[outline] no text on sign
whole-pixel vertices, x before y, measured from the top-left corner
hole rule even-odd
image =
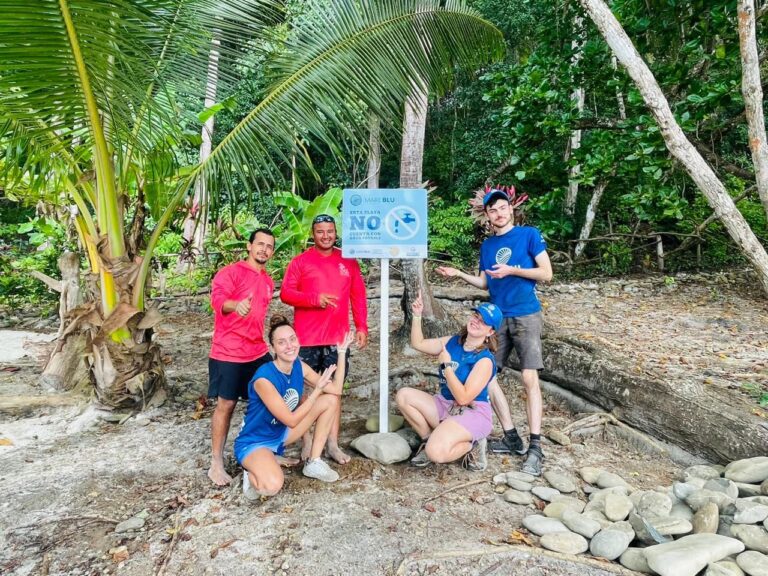
[[[342,249],[344,257],[357,258],[427,258],[427,191],[423,189],[344,189],[343,194],[342,219]]]

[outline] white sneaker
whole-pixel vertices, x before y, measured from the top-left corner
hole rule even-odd
[[[303,468],[303,474],[308,477],[317,479],[324,482],[334,482],[339,479],[339,475],[323,460],[320,458],[308,460]]]
[[[243,485],[242,487],[244,496],[247,500],[252,501],[258,501],[261,496],[257,490],[252,485],[249,480],[249,474],[247,470],[243,469]]]

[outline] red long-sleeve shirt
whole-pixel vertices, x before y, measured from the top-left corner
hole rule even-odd
[[[281,301],[295,308],[294,325],[301,346],[333,345],[342,341],[343,337],[350,330],[349,320],[350,304],[356,331],[368,333],[366,290],[357,260],[342,257],[340,249],[334,248],[330,255],[324,256],[313,247],[293,259],[287,267],[280,293]],[[320,293],[332,294],[338,297],[337,305],[320,308]]]
[[[214,314],[214,331],[210,355],[213,359],[231,362],[245,363],[256,359],[267,353],[268,348],[264,338],[264,325],[267,312],[274,290],[274,282],[266,272],[255,270],[245,260],[223,267],[215,276],[212,283],[211,302]],[[240,301],[252,295],[250,313],[242,318],[237,312],[223,313],[222,306],[226,300]]]

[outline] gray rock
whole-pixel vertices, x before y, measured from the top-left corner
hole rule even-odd
[[[763,527],[755,525],[733,524],[731,527],[731,532],[735,538],[737,538],[745,544],[746,548],[763,553],[768,553],[768,533]]]
[[[585,552],[588,548],[588,542],[583,536],[570,532],[556,532],[543,535],[540,539],[540,545],[544,548],[560,553],[576,555]]]
[[[539,515],[532,515],[524,518],[522,522],[524,527],[538,536],[542,536],[545,534],[557,532],[569,532],[568,528],[559,520],[554,518],[549,518]]]
[[[768,456],[756,457],[739,460],[732,462],[726,466],[724,476],[727,478],[736,482],[753,483],[761,483],[768,479]]]
[[[733,524],[733,517],[728,515],[721,514],[718,523],[717,534],[729,537],[735,538],[731,531],[731,528]]]
[[[492,480],[493,484],[497,486],[502,485],[506,485],[506,477],[507,477],[506,473],[499,473],[494,476]]]
[[[145,523],[145,519],[138,515],[119,523],[115,528],[114,532],[118,534],[124,533],[138,530],[144,527]]]
[[[574,510],[567,509],[563,513],[560,519],[567,528],[576,533],[591,539],[595,534],[601,530],[602,526],[600,522],[578,513]]]
[[[553,498],[562,494],[557,490],[553,488],[544,486],[534,486],[532,489],[532,493],[539,498],[544,501],[551,502]]]
[[[768,496],[760,495],[757,496],[747,497],[743,499],[754,502],[757,502],[761,504],[768,505]]]
[[[695,534],[704,533],[716,533],[718,528],[720,515],[717,505],[710,501],[697,511],[694,515],[692,523],[693,527],[693,531]]]
[[[581,514],[585,517],[596,521],[600,524],[602,528],[605,528],[612,525],[613,523],[605,517],[601,511],[597,510],[591,510],[587,511],[585,508],[585,511]]]
[[[764,495],[768,495],[768,479],[767,479],[761,483],[760,486],[761,493]]]
[[[652,516],[646,517],[642,517],[632,512],[629,517],[629,521],[636,534],[637,539],[646,544],[656,544],[669,540],[671,536],[689,534],[692,530],[692,524],[687,520],[670,516],[660,517]]]
[[[631,486],[622,478],[616,474],[610,472],[604,471],[598,476],[597,481],[597,485],[601,488],[609,488],[619,486],[624,486],[630,491],[632,490]]]
[[[691,522],[694,517],[694,513],[688,505],[683,502],[678,502],[673,505],[670,512],[670,516],[679,518],[687,520]]]
[[[725,478],[709,479],[704,485],[704,489],[721,492],[725,494],[730,498],[734,500],[739,497],[739,489],[735,482],[732,481]]]
[[[704,572],[704,576],[744,576],[744,572],[739,568],[735,561],[727,559],[718,562],[709,564],[708,569]]]
[[[685,497],[685,502],[696,512],[708,503],[712,502],[716,504],[720,512],[724,512],[727,508],[733,504],[734,500],[723,493],[704,489],[702,489],[693,493],[686,498]]]
[[[703,487],[706,482],[705,480],[693,478],[687,482],[675,482],[672,487],[673,493],[679,500],[685,500],[690,495]]]
[[[612,521],[618,521],[625,520],[633,508],[632,501],[626,496],[614,493],[606,494],[604,505],[604,513],[607,518]]]
[[[682,476],[684,481],[687,482],[693,478],[697,478],[707,480],[721,477],[720,471],[715,467],[707,465],[696,465],[686,468],[683,472]]]
[[[532,483],[525,482],[507,477],[506,483],[509,487],[519,491],[530,492],[532,488]]]
[[[635,504],[635,509],[638,514],[642,516],[669,516],[673,505],[670,497],[666,494],[654,491],[647,491],[642,493],[637,501],[633,500]],[[635,492],[630,496],[634,496]]]
[[[605,558],[611,560],[618,559],[628,547],[634,536],[629,536],[626,531],[611,526],[600,531],[593,537],[590,543],[590,551],[593,556]]]
[[[404,419],[402,416],[395,414],[388,414],[388,432],[395,432],[404,426]],[[379,432],[379,415],[369,417],[366,421],[365,427],[368,432],[372,432],[374,433]]]
[[[617,486],[609,488],[600,489],[589,494],[589,502],[595,502],[604,503],[606,495],[613,493],[616,494],[629,495],[629,490],[624,486]]]
[[[737,540],[713,534],[695,534],[683,537],[673,542],[651,546],[645,549],[645,554],[649,567],[661,576],[693,576],[710,563],[719,561],[728,556],[743,551],[743,544]]]
[[[735,502],[734,524],[756,524],[761,522],[768,518],[768,506],[754,501],[740,499]]]
[[[768,576],[768,556],[755,551],[747,551],[740,554],[736,559],[737,565],[750,576]]]
[[[356,450],[368,458],[376,461],[382,464],[390,464],[407,460],[411,455],[412,450],[407,441],[399,435],[395,433],[371,433],[356,438],[351,442],[351,446]]]
[[[543,474],[546,481],[554,488],[558,490],[562,493],[570,493],[576,491],[576,484],[570,477],[562,473],[552,470],[545,470]]]
[[[584,503],[574,498],[565,499],[562,495],[559,500],[554,501],[548,504],[543,510],[543,514],[547,517],[561,519],[562,516],[565,510],[572,510],[580,514],[584,507]]]
[[[604,469],[588,466],[579,469],[579,474],[583,480],[589,484],[595,485],[600,475]]]
[[[397,434],[403,438],[407,442],[411,449],[411,450],[415,450],[419,448],[423,440],[410,426],[406,426],[396,431]]]
[[[566,446],[570,446],[572,442],[568,435],[559,430],[554,429],[549,431],[546,435],[554,442],[560,445]]]
[[[750,484],[746,483],[736,482],[739,492],[739,497],[743,498],[761,495],[761,486],[758,484]]]
[[[536,479],[533,475],[522,472],[516,471],[506,472],[507,480],[515,480],[529,483],[533,483]]]
[[[653,573],[648,564],[644,553],[644,549],[638,548],[630,547],[620,556],[619,561],[621,565],[630,570],[637,572],[651,574]]]
[[[530,492],[523,492],[513,489],[509,489],[504,492],[503,497],[506,501],[514,504],[523,505],[529,505],[533,504],[533,498]]]

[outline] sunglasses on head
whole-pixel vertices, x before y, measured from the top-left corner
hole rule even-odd
[[[312,224],[325,223],[334,223],[335,225],[335,221],[333,217],[329,215],[323,214],[317,216],[313,219]]]

